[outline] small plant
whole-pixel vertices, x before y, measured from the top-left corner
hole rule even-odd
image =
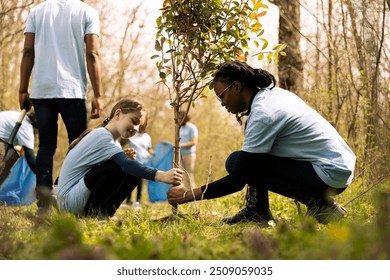
[[[213,73],[221,62],[236,59],[245,61],[250,54],[250,48],[260,48],[265,51],[269,42],[263,37],[264,31],[260,19],[266,15],[268,7],[260,0],[231,1],[211,0],[164,0],[162,10],[162,14],[157,20],[157,30],[155,48],[160,54],[153,55],[151,59],[158,59],[156,63],[161,81],[167,88],[171,105],[174,111],[175,132],[174,141],[174,166],[180,167],[179,131],[182,124],[178,117],[179,111],[185,111],[185,117],[197,99],[206,98]],[[277,58],[277,51],[272,51],[273,55],[268,56],[271,60]],[[264,53],[260,54],[257,59],[264,59]],[[283,47],[279,46],[278,50],[282,51]]]

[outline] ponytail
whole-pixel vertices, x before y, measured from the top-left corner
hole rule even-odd
[[[245,86],[257,92],[259,89],[270,88],[272,89],[276,84],[276,80],[274,76],[267,71],[260,68],[258,69],[253,68],[248,64],[241,61],[236,60],[226,62],[221,65],[214,75],[213,82],[221,81],[225,83],[229,84],[235,81],[238,81]]]
[[[245,62],[236,60],[232,61],[229,61],[222,64],[221,65],[214,75],[213,83],[220,81],[227,84],[231,84],[235,81],[239,81],[242,85],[247,87],[252,90],[253,94],[255,94],[261,89],[270,88],[270,89],[274,88],[276,84],[276,80],[274,76],[267,71],[260,68],[258,69],[253,68]],[[248,110],[236,114],[236,119],[242,126],[242,122],[241,118],[249,114]]]
[[[267,71],[260,68],[258,69],[254,69],[255,75],[255,81],[257,82],[257,86],[259,89],[266,88],[270,88],[270,89],[274,88],[276,84],[276,80],[274,76]]]
[[[95,127],[94,129],[102,127],[105,127],[114,116],[115,112],[119,109],[125,114],[141,111],[142,110],[142,106],[139,102],[128,99],[124,99],[120,101],[112,108],[110,116],[104,120],[101,124]],[[67,153],[77,145],[86,135],[90,133],[93,129],[89,128],[87,128],[78,138],[71,142],[69,146],[68,151]]]

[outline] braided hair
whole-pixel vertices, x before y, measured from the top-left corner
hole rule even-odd
[[[119,109],[121,110],[123,114],[126,114],[136,112],[141,112],[142,108],[142,106],[139,102],[131,100],[132,99],[122,99],[115,105],[114,106],[111,111],[110,116],[104,120],[101,124],[94,128],[105,127],[114,116],[115,112]],[[69,147],[68,152],[72,149],[89,133],[94,129],[88,128],[76,139],[71,143]]]
[[[214,84],[218,81],[226,84],[230,84],[235,81],[239,81],[243,85],[247,87],[255,94],[261,89],[268,88],[273,89],[276,84],[276,80],[274,76],[267,71],[260,68],[258,69],[253,68],[245,62],[236,60],[234,61],[229,61],[221,64],[219,68],[214,75],[213,84]],[[248,110],[237,113],[236,116],[238,122],[242,125],[242,117],[249,114]]]

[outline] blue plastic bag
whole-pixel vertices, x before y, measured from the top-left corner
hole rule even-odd
[[[155,148],[155,153],[148,165],[163,171],[167,171],[173,168],[173,145],[168,142],[160,142]],[[154,181],[148,181],[148,194],[150,202],[156,202],[167,201],[167,191],[171,185],[160,182]]]
[[[28,205],[32,204],[35,200],[35,192],[36,176],[29,166],[24,156],[18,159],[18,160],[12,168],[10,174],[0,187],[0,203],[6,203],[6,205],[14,206],[19,205]]]

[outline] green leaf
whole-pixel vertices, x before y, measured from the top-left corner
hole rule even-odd
[[[268,53],[267,58],[268,62],[271,63],[272,61],[273,53],[269,52],[271,53]]]
[[[268,41],[265,41],[263,45],[262,50],[265,50],[268,46]]]
[[[279,60],[279,53],[274,53],[274,63],[277,64]]]
[[[159,76],[161,79],[166,79],[166,75],[167,77],[166,73],[162,72],[161,73],[160,71]]]
[[[162,23],[162,16],[160,16],[156,19],[156,23],[157,27],[160,27]]]
[[[244,48],[248,48],[249,47],[248,44],[247,40],[241,40],[241,44]]]
[[[273,49],[274,50],[279,50],[282,45],[281,44],[277,44]]]
[[[260,37],[264,34],[265,30],[263,29],[261,29],[259,33],[258,32],[257,36]]]
[[[157,51],[161,51],[162,50],[162,46],[161,46],[159,41],[157,39],[155,42],[155,50]]]

